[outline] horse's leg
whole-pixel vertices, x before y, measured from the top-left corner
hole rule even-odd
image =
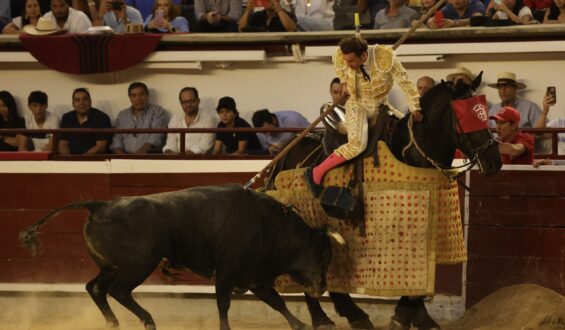
[[[350,325],[354,329],[374,329],[374,326],[370,320],[368,315],[360,308],[356,305],[349,294],[340,293],[334,292],[329,293],[331,299],[334,304],[337,313],[342,317],[346,317]]]
[[[320,304],[318,299],[312,297],[305,293],[305,298],[307,305],[309,311],[312,319],[312,324],[315,329],[332,329],[335,327],[335,323],[331,320],[323,310]]]
[[[411,322],[413,326],[417,327],[419,329],[439,329],[440,327],[431,317],[428,312],[423,301],[424,297],[412,297],[411,300],[411,306],[409,316]]]
[[[410,329],[410,316],[409,318],[410,310],[410,299],[406,296],[402,296],[395,308],[395,314],[392,316],[390,326],[389,324],[389,329],[394,330],[406,329],[406,330]]]

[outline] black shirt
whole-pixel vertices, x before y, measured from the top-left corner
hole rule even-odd
[[[267,17],[266,10],[261,10],[250,15],[248,22],[248,27],[242,31],[249,32],[288,32],[284,27],[278,15],[275,15],[271,20],[267,27]],[[285,11],[288,16],[296,23],[296,17],[292,12]]]
[[[25,123],[24,119],[16,115],[14,124],[10,125],[6,122],[4,120],[0,119],[0,128],[25,128]],[[1,139],[0,140],[0,151],[18,151],[18,146],[15,147],[5,142],[4,142],[3,138]],[[12,133],[4,133],[0,135],[4,136],[14,137],[18,134]]]
[[[220,140],[225,145],[227,153],[232,153],[238,150],[239,141],[248,141],[247,150],[253,152],[253,150],[257,151],[262,150],[260,143],[255,133],[244,133],[222,132],[218,132],[216,135],[216,140]],[[245,120],[239,117],[236,117],[234,123],[234,128],[243,127],[251,127]],[[220,128],[226,128],[226,125],[222,122],[220,122],[217,127]]]
[[[60,128],[111,128],[111,122],[109,116],[97,109],[91,108],[90,112],[87,119],[84,123],[80,124],[75,110],[65,113],[62,118]],[[67,140],[69,143],[70,154],[83,154],[96,145],[96,141],[103,140],[111,141],[111,135],[98,133],[96,134],[60,134],[60,140]]]

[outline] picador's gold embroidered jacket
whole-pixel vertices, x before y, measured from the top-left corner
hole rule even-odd
[[[366,137],[362,137],[362,121],[369,120],[369,126],[375,125],[378,107],[383,103],[392,108],[388,103],[387,97],[395,82],[399,85],[408,103],[411,112],[420,110],[419,94],[415,85],[409,78],[404,68],[391,48],[381,45],[375,45],[368,48],[368,57],[364,65],[365,69],[370,76],[370,80],[365,80],[360,70],[354,70],[348,67],[340,48],[338,47],[334,57],[334,64],[337,77],[346,84],[350,96],[346,104],[346,119],[345,126],[348,132],[348,143],[337,149],[336,153],[348,159],[351,159],[364,150],[359,150],[363,144],[361,140]]]

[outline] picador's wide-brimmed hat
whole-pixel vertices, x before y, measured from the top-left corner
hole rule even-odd
[[[528,86],[522,83],[517,81],[516,76],[516,74],[511,72],[502,72],[497,74],[497,83],[488,84],[489,87],[497,88],[502,85],[514,85],[519,90],[524,89]]]
[[[48,18],[40,17],[37,22],[35,26],[30,24],[23,27],[23,31],[29,34],[34,35],[47,35],[52,34],[57,32],[57,27],[56,22]]]

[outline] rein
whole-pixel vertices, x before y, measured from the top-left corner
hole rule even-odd
[[[402,150],[402,155],[406,160],[406,153],[410,146],[413,146],[421,155],[427,161],[451,181],[455,181],[456,180],[467,172],[474,166],[477,164],[482,172],[482,167],[479,158],[490,146],[498,144],[493,138],[488,139],[483,145],[481,145],[478,149],[474,150],[473,146],[468,142],[457,116],[455,116],[455,121],[460,130],[465,141],[470,147],[474,151],[470,161],[462,165],[453,167],[453,166],[446,167],[429,157],[420,146],[415,138],[413,130],[413,118],[411,115],[408,121],[408,126],[410,141]],[[468,190],[470,190],[464,184],[458,181],[461,184]],[[461,172],[456,170],[464,168]],[[454,175],[453,172],[457,172]]]

